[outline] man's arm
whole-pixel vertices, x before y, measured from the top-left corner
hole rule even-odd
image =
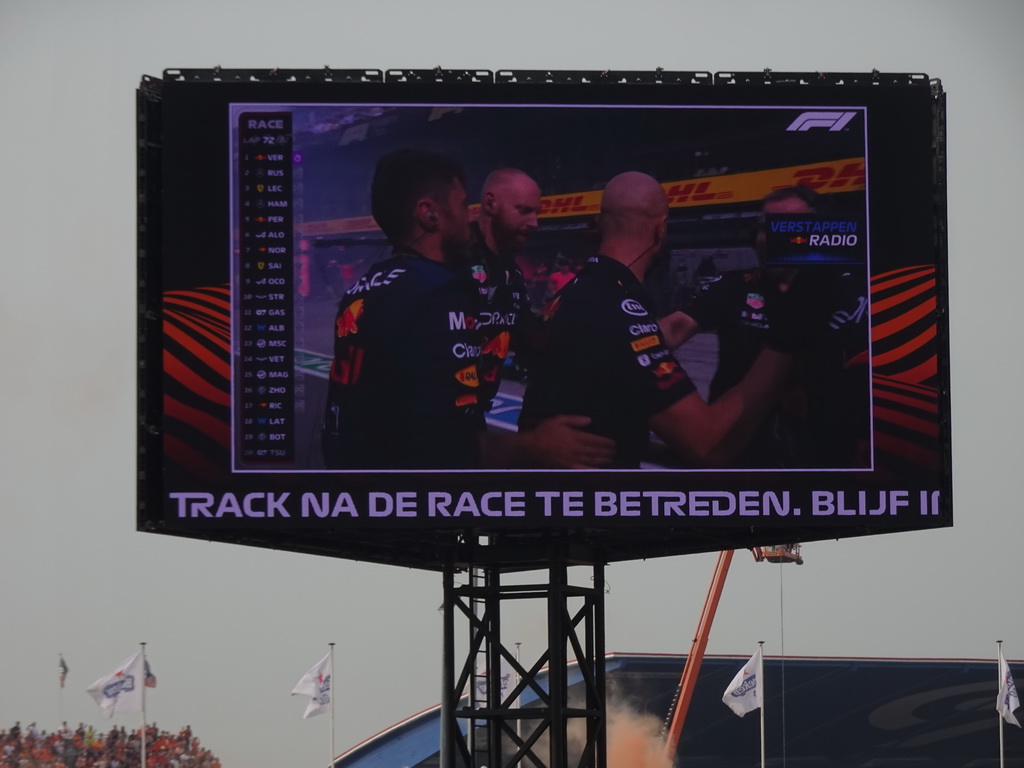
[[[670,349],[676,349],[695,335],[698,330],[698,322],[688,314],[680,310],[677,310],[657,321],[666,346]]]
[[[532,428],[515,433],[481,433],[481,456],[483,468],[546,468],[595,469],[609,466],[614,458],[615,444],[611,439],[585,431],[591,420],[587,416],[561,415],[545,419]]]
[[[792,363],[792,356],[767,347],[760,354],[744,378],[710,405],[704,402],[697,392],[693,392],[651,417],[649,427],[673,450],[703,466],[712,467],[724,466],[746,446],[762,420],[778,399],[785,386]]]

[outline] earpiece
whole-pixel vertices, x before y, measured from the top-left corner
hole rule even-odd
[[[431,223],[436,225],[438,222],[438,218],[436,213],[431,210],[426,213],[426,217],[427,221]]]

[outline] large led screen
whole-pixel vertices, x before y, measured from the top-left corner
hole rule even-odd
[[[140,87],[140,529],[418,566],[495,561],[530,565],[559,547],[583,561],[602,561],[951,525],[946,330],[943,94],[923,75],[761,83],[695,75],[682,83],[570,82],[408,82],[367,73],[356,83],[275,73],[262,77],[173,71]]]

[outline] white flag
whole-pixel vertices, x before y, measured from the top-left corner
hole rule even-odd
[[[1001,646],[998,647],[998,655],[999,687],[997,698],[996,709],[1007,723],[1022,727],[1012,712],[1020,706],[1019,699],[1010,669],[1002,654]]]
[[[321,714],[329,709],[331,695],[332,677],[333,672],[330,652],[316,664],[301,678],[292,691],[292,695],[305,695],[310,696],[310,701],[303,716],[305,718]]]
[[[477,672],[474,683],[476,695],[475,699],[477,708],[485,708],[487,704],[489,679],[486,664],[481,661],[477,666]],[[504,701],[517,682],[514,670],[510,663],[503,657],[500,663],[499,688],[500,701]]]
[[[759,678],[761,666],[761,647],[755,653],[730,682],[722,698],[723,702],[739,716],[742,717],[747,713],[761,707],[761,690],[762,682]]]
[[[87,690],[109,719],[116,712],[143,712],[143,695],[145,676],[143,653],[139,651],[123,662],[113,673],[94,682]]]

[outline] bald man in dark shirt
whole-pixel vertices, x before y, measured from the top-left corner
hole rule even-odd
[[[557,413],[579,413],[592,418],[591,430],[614,440],[617,448],[613,467],[639,467],[651,430],[685,461],[704,466],[725,466],[740,451],[778,395],[791,365],[791,356],[770,347],[761,352],[744,379],[710,405],[702,400],[693,383],[671,353],[675,339],[666,340],[665,330],[673,324],[657,321],[642,280],[663,249],[667,233],[668,201],[659,181],[645,174],[630,171],[613,178],[605,188],[601,205],[599,254],[591,258],[579,276],[550,303],[544,313],[544,346],[534,366],[524,401],[521,425],[529,425]]]

